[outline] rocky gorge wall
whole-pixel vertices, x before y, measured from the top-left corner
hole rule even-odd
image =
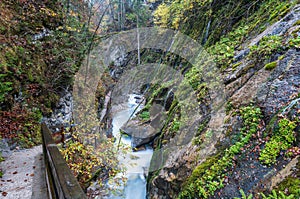
[[[294,45],[295,40],[299,41],[299,30],[300,8],[299,4],[294,6],[280,20],[268,25],[266,29],[259,34],[249,36],[240,45],[239,49],[235,51],[232,61],[222,72],[222,78],[225,85],[226,101],[226,116],[209,117],[200,126],[196,137],[190,142],[178,150],[171,151],[164,164],[160,170],[153,171],[148,178],[148,188],[149,198],[231,198],[240,196],[240,188],[249,194],[253,193],[259,198],[258,192],[267,192],[276,188],[288,194],[292,193],[299,196],[299,189],[295,188],[300,183],[296,180],[299,176],[299,137],[299,98],[300,72],[299,45]],[[275,137],[280,137],[282,127],[279,123],[286,119],[291,122],[284,125],[288,126],[292,123],[296,125],[292,128],[292,140],[287,147],[281,147],[275,156],[275,160],[271,164],[263,157],[267,150],[278,151],[275,147],[272,148],[270,142],[275,143]],[[161,134],[156,140],[154,145],[158,151],[171,140],[181,135],[174,133],[174,119],[170,119],[166,127],[161,130]],[[207,130],[209,126],[218,123],[221,133],[215,134]],[[293,182],[295,186],[286,185],[287,182]],[[284,141],[278,141],[277,145],[282,145]],[[223,162],[229,162],[229,164],[223,166]],[[171,118],[176,118],[176,116],[170,116],[170,110],[168,113]],[[157,160],[154,153],[153,162]],[[166,91],[161,95],[166,97]],[[288,151],[294,151],[288,155]],[[247,123],[248,119],[252,121]],[[282,177],[278,178],[281,173]]]
[[[241,197],[240,189],[249,194],[253,193],[258,198],[262,192],[267,193],[272,190],[281,191],[288,195],[293,194],[299,196],[299,139],[299,119],[300,109],[299,100],[300,70],[299,66],[300,26],[300,7],[297,1],[285,2],[271,0],[263,1],[260,5],[250,12],[248,18],[233,20],[235,24],[224,22],[223,26],[229,26],[224,33],[217,32],[223,36],[210,39],[210,46],[206,47],[207,52],[212,56],[220,72],[220,79],[224,87],[225,104],[213,114],[212,107],[214,91],[212,87],[208,88],[203,79],[203,74],[177,55],[156,50],[141,50],[141,62],[148,62],[160,60],[157,65],[164,63],[181,73],[195,91],[198,105],[193,111],[199,111],[200,117],[183,118],[188,121],[182,120],[185,111],[177,95],[167,83],[145,85],[122,76],[137,65],[137,51],[126,53],[127,49],[115,48],[110,55],[111,62],[100,79],[96,93],[99,117],[103,118],[104,126],[111,129],[110,112],[110,105],[122,109],[118,105],[126,102],[126,96],[131,92],[143,93],[146,99],[144,108],[137,114],[137,118],[122,129],[126,134],[133,135],[142,132],[145,137],[135,139],[135,147],[141,148],[146,144],[152,145],[154,152],[149,173],[147,190],[149,198],[226,198]],[[183,145],[169,147],[177,140],[188,141]],[[189,131],[194,131],[192,139],[183,139]],[[193,25],[191,32],[198,32]],[[273,6],[268,11],[267,6]],[[181,126],[186,127],[180,131]]]

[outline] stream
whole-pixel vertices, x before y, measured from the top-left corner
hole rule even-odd
[[[122,188],[122,192],[116,195],[110,195],[109,199],[146,199],[146,177],[152,156],[154,150],[150,147],[146,146],[146,150],[134,152],[132,151],[127,153],[125,157],[120,155],[119,159],[119,163],[124,165],[126,168],[126,174],[127,180],[126,185]],[[141,95],[134,94],[130,94],[127,102],[124,109],[117,111],[112,114],[113,134],[114,137],[118,139],[116,143],[118,143],[121,137],[120,143],[131,146],[131,138],[127,136],[121,136],[119,130],[128,120],[138,105],[139,101],[135,98],[141,98]],[[142,109],[142,105],[137,108],[136,112]]]

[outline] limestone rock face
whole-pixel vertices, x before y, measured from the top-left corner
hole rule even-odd
[[[43,118],[43,121],[49,126],[58,126],[66,124],[68,125],[70,122],[72,118],[73,104],[73,100],[72,93],[70,92],[66,92],[60,99],[56,108],[52,114],[51,117],[47,118]]]
[[[270,75],[269,80],[260,86],[257,92],[257,100],[259,105],[264,108],[267,116],[271,116],[281,109],[290,99],[289,98],[294,94],[298,94],[300,89],[300,52],[294,49],[290,49],[285,55],[285,58],[281,60],[278,64],[278,66],[274,69]]]
[[[262,109],[264,122],[268,123],[272,117],[285,107],[291,100],[291,96],[295,96],[299,95],[300,87],[300,54],[299,49],[293,48],[286,50],[283,55],[275,54],[271,55],[271,59],[275,60],[277,65],[273,70],[265,70],[264,63],[258,62],[254,62],[246,57],[250,52],[250,47],[259,43],[264,36],[269,35],[277,35],[282,36],[285,41],[291,37],[291,32],[295,31],[295,22],[300,19],[300,5],[296,5],[284,18],[268,27],[265,31],[243,45],[245,48],[236,53],[234,61],[242,63],[234,70],[228,70],[223,73],[223,77],[228,101],[235,107],[240,107],[252,103],[256,105]],[[187,145],[180,147],[169,147],[167,151],[162,151],[164,146],[154,152],[151,165],[155,164],[159,157],[165,157],[161,167],[154,170],[150,171],[147,187],[149,198],[162,199],[167,199],[176,198],[181,190],[182,186],[195,168],[216,152],[216,145],[225,145],[230,143],[230,139],[225,137],[225,133],[229,129],[233,132],[240,132],[240,127],[241,119],[233,115],[228,115],[223,117],[218,118],[211,116],[207,126],[219,123],[214,121],[222,121],[219,125],[220,133],[209,138],[204,136],[204,140],[200,147],[193,144],[192,140]],[[252,175],[248,171],[241,169],[246,173],[242,174],[236,173],[238,177],[230,179],[237,181],[242,176],[241,185],[253,190],[257,188],[254,183],[267,178],[271,170],[259,165],[259,161],[253,160],[251,166],[260,168],[252,171],[256,172],[255,177],[251,183],[246,180],[246,175]],[[224,188],[224,192],[219,195],[212,196],[211,198],[219,198],[222,196],[225,198],[230,198],[229,193],[239,195],[238,188],[229,185]],[[295,34],[300,35],[299,27],[298,30]],[[294,102],[299,104],[299,100]],[[174,139],[179,135],[175,135]]]

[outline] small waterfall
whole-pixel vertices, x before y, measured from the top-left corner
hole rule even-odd
[[[282,113],[285,114],[287,110],[289,111],[296,103],[300,101],[300,98],[296,98],[298,99],[295,99],[289,103],[289,105],[282,110]]]
[[[170,107],[167,107],[168,100],[173,94],[173,92],[171,88],[168,92],[164,101],[164,102],[163,106],[167,112]]]
[[[208,22],[206,29],[205,35],[203,40],[203,44],[205,44],[207,40],[209,35],[209,31],[211,23],[211,18]]]

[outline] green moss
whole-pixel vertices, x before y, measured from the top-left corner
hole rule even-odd
[[[287,4],[284,2],[280,4],[274,9],[274,11],[270,16],[269,20],[271,21],[279,17],[282,17],[290,11],[290,9],[291,5],[289,4]]]
[[[279,61],[280,59],[280,61],[284,59],[284,57],[286,56],[282,55],[278,58]]]
[[[163,145],[169,142],[168,140],[162,140],[162,143]]]
[[[225,110],[227,115],[229,114],[232,109],[233,111],[234,106],[233,106],[232,102],[228,101],[226,104]]]
[[[202,142],[203,141],[201,137],[200,136],[202,132],[203,134],[203,132],[206,128],[209,121],[209,118],[208,118],[203,121],[202,122],[199,126],[199,127],[195,136],[192,143],[194,144],[192,145],[200,145]]]
[[[246,74],[248,71],[250,69],[255,67],[255,64],[249,64],[243,68],[241,72],[242,72],[242,76]]]
[[[300,20],[296,21],[293,25],[294,26],[296,26],[300,25]]]
[[[207,158],[205,161],[195,168],[193,172],[192,173],[191,177],[189,179],[190,182],[193,182],[194,181],[204,174],[209,168],[212,165],[217,162],[222,155],[219,153]]]
[[[0,150],[0,163],[5,160],[4,159],[2,156],[2,153]],[[1,167],[0,170],[0,178],[2,178],[3,174]],[[0,141],[2,141],[1,138],[0,136]]]
[[[253,106],[249,106],[241,109],[240,112],[242,116],[243,120],[243,126],[242,131],[239,135],[238,141],[234,143],[231,147],[224,150],[222,154],[218,154],[218,158],[209,159],[204,162],[195,169],[192,174],[188,179],[179,195],[179,198],[207,198],[212,195],[213,195],[216,190],[224,187],[223,182],[226,170],[232,165],[233,157],[241,153],[241,148],[250,141],[251,136],[257,131],[261,116],[261,110]]]
[[[277,61],[275,61],[270,63],[269,63],[264,66],[265,70],[273,70],[277,65]]]
[[[242,64],[242,62],[239,62],[235,63],[233,66],[232,64],[232,69],[235,70],[236,70],[236,68]]]
[[[281,191],[286,192],[287,189],[288,193],[289,194],[293,194],[296,198],[300,198],[300,179],[296,177],[293,177],[289,176],[278,185],[277,191]]]

